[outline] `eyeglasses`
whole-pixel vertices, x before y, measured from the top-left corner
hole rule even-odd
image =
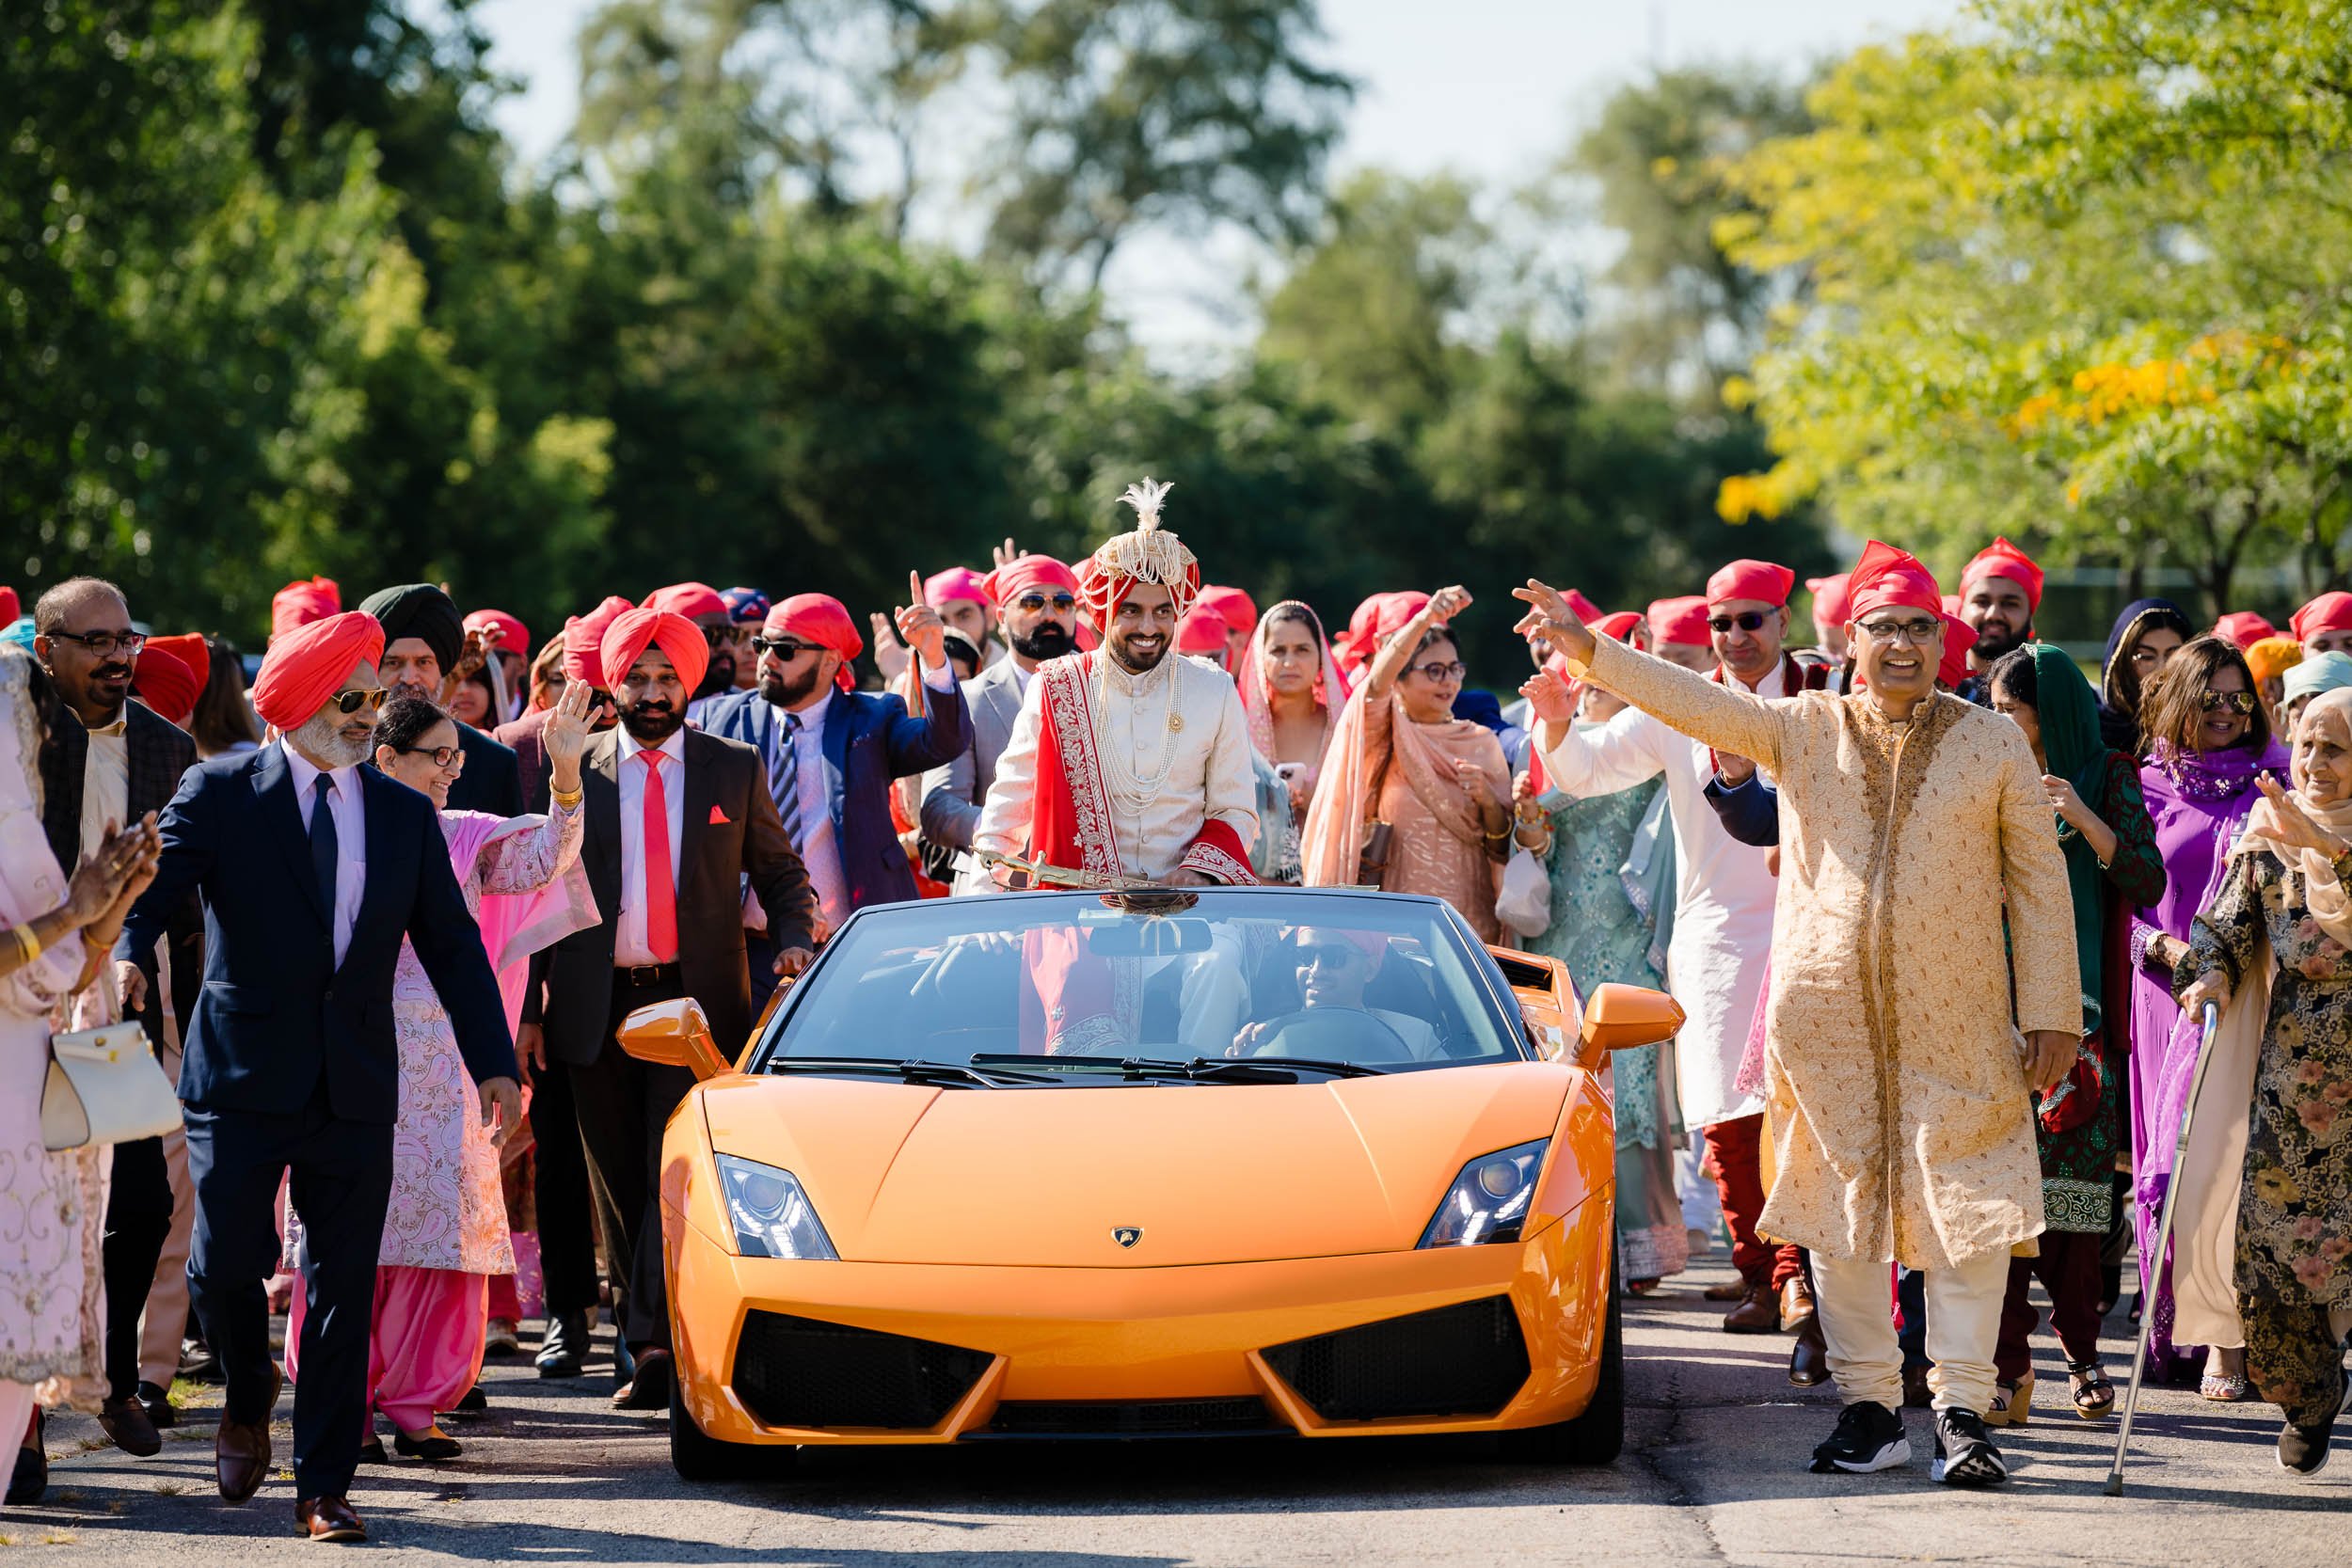
[[[1435,684],[1441,684],[1450,679],[1459,679],[1466,675],[1467,668],[1465,663],[1458,660],[1448,662],[1435,661],[1406,668],[1406,673],[1417,673]]]
[[[788,638],[759,638],[754,640],[753,646],[760,652],[788,662],[805,652],[815,651],[817,645],[803,642]]]
[[[1073,610],[1076,602],[1074,596],[1066,593],[1048,595],[1031,593],[1023,594],[1013,602],[1014,607],[1025,612],[1036,613],[1049,607],[1057,611],[1068,611]]]
[[[444,746],[434,748],[404,747],[396,749],[400,754],[429,756],[437,768],[448,768],[454,763],[462,768],[465,758],[461,746]]]
[[[1769,618],[1768,612],[1748,611],[1733,615],[1710,616],[1706,623],[1713,632],[1720,634],[1730,631],[1735,626],[1742,631],[1753,632],[1761,628]]]
[[[1306,946],[1299,949],[1299,967],[1312,967],[1344,968],[1362,960],[1365,956],[1360,949],[1346,943],[1329,943]]]
[[[378,688],[366,690],[347,690],[338,693],[333,700],[340,712],[346,717],[355,714],[363,706],[373,711],[381,711],[389,694],[388,689]]]
[[[79,634],[61,632],[48,634],[52,640],[74,642],[99,657],[109,657],[119,654],[135,657],[140,653],[147,640],[146,635],[134,632],[118,633],[102,631]]]
[[[1881,620],[1863,624],[1861,628],[1874,640],[1882,641],[1904,641],[1915,646],[1924,646],[1943,629],[1941,621],[1926,620],[1894,621]]]
[[[2232,708],[2240,715],[2250,715],[2254,710],[2257,700],[2254,694],[2249,691],[2217,692],[2208,691],[2200,698],[2200,708],[2206,713],[2215,713],[2226,706]]]

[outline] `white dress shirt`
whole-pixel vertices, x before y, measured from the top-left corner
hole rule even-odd
[[[837,688],[828,685],[813,703],[796,712],[777,705],[774,716],[778,737],[784,736],[788,719],[797,719],[799,727],[792,738],[800,837],[797,847],[826,924],[836,928],[853,912],[834,823],[824,763],[824,730]],[[951,695],[958,689],[952,665],[944,660],[937,668],[923,667],[923,685],[931,691]],[[845,808],[862,809],[862,803],[845,803]]]
[[[103,843],[108,821],[123,827],[127,812],[127,761],[126,718],[119,718],[110,725],[89,728],[79,832],[81,854],[90,855]]]
[[[1667,988],[1689,1020],[1675,1042],[1677,1086],[1685,1123],[1693,1129],[1758,1113],[1764,1108],[1760,1095],[1738,1093],[1734,1085],[1765,978],[1777,886],[1770,868],[1770,850],[1732,840],[1702,792],[1716,774],[1711,751],[1638,708],[1629,706],[1603,724],[1570,731],[1544,759],[1552,786],[1581,800],[1626,790],[1663,772],[1677,858],[1677,907],[1668,950]],[[1788,657],[1753,690],[1763,698],[1783,698],[1802,690],[1802,676]]]
[[[365,813],[363,793],[356,764],[336,768],[324,774],[331,783],[327,798],[337,832],[338,863],[333,927],[333,951],[338,968],[345,958],[365,891]],[[309,832],[315,800],[314,784],[323,774],[315,765],[281,741],[304,829]]]
[[[646,927],[646,891],[643,832],[647,764],[636,760],[642,753],[657,756],[661,774],[667,819],[674,903],[685,872],[681,863],[685,786],[683,763],[685,732],[682,726],[650,752],[621,728],[618,734],[618,790],[622,857],[621,905],[615,933],[614,963],[622,968],[676,961],[677,953],[656,955],[649,944]]]

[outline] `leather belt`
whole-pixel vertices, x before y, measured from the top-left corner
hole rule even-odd
[[[674,987],[680,983],[682,976],[680,964],[675,962],[665,964],[619,966],[614,971],[616,983],[639,989],[651,989],[659,987]]]

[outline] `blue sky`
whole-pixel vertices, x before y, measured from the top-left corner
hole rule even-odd
[[[1657,66],[1745,57],[1793,67],[1868,40],[1951,23],[1963,10],[1957,0],[1322,0],[1331,62],[1364,81],[1340,160],[1341,169],[1372,165],[1418,174],[1448,169],[1500,183],[1532,177],[1554,158],[1592,106],[1613,86]],[[1232,281],[1263,259],[1230,235],[1190,246],[1148,245],[1120,259],[1107,284],[1112,303],[1158,351],[1231,342],[1249,325]],[[494,64],[528,81],[528,90],[501,104],[497,118],[527,159],[543,154],[570,126],[577,96],[574,40],[596,0],[484,0],[476,13],[494,39]]]

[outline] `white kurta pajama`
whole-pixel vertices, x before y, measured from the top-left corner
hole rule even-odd
[[[1639,708],[1628,707],[1600,726],[1571,728],[1563,744],[1543,758],[1553,786],[1579,800],[1614,794],[1663,773],[1677,856],[1677,899],[1667,956],[1667,987],[1688,1022],[1675,1041],[1676,1071],[1684,1123],[1692,1130],[1758,1114],[1764,1109],[1760,1094],[1741,1094],[1733,1086],[1756,1015],[1770,952],[1776,889],[1767,850],[1732,840],[1702,793],[1716,772],[1712,751]],[[1754,691],[1767,699],[1792,695],[1801,689],[1802,674],[1787,657]]]

